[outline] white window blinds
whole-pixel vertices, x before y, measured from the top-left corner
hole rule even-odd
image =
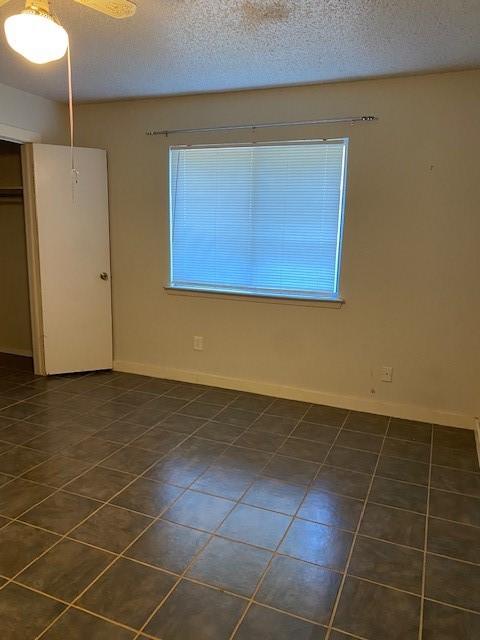
[[[226,146],[170,148],[170,287],[272,296],[327,299],[337,299],[345,185],[347,141],[343,140]]]

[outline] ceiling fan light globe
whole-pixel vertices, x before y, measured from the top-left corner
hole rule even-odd
[[[44,64],[61,58],[65,55],[68,45],[68,35],[64,28],[50,16],[25,10],[19,14],[8,17],[5,21],[4,28],[7,41],[11,48],[31,62],[37,64]]]

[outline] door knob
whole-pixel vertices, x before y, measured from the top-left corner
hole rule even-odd
[[[107,281],[109,278],[109,276],[107,272],[103,272],[101,273],[100,274],[100,279]]]

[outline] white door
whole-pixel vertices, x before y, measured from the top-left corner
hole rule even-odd
[[[29,260],[35,369],[37,373],[50,374],[108,369],[112,367],[112,338],[110,260],[106,152],[98,149],[74,148],[75,168],[78,172],[77,181],[72,180],[70,147],[36,144],[25,146],[24,155],[26,222]]]

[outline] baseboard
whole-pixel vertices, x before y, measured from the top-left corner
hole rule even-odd
[[[114,370],[124,372],[213,386],[314,403],[344,408],[352,410],[373,413],[449,426],[474,429],[474,418],[468,415],[439,410],[427,407],[380,401],[375,399],[344,395],[269,383],[255,380],[228,377],[202,372],[185,370],[127,361],[115,360],[113,366]]]
[[[16,349],[18,348],[8,347],[4,347],[0,346],[0,353],[6,353],[4,354],[23,356],[27,357],[31,357],[34,355],[33,354],[32,350]]]

